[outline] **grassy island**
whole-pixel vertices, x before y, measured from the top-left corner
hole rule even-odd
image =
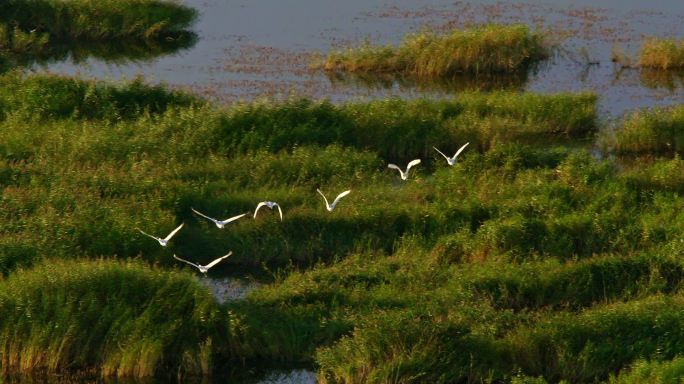
[[[643,42],[639,55],[638,63],[640,67],[664,70],[673,69],[684,69],[684,40],[653,38],[649,38]]]
[[[406,36],[398,46],[377,46],[367,43],[357,48],[351,48],[330,53],[321,66],[327,71],[333,71],[382,74],[388,73],[413,76],[419,78],[439,78],[448,77],[463,73],[476,74],[518,73],[526,70],[532,65],[547,58],[549,54],[549,48],[545,42],[541,33],[530,31],[529,27],[521,24],[507,25],[490,24],[464,30],[458,30],[443,35],[427,32],[418,33]]]

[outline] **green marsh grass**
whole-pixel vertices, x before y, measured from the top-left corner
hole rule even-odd
[[[0,73],[16,68],[70,58],[75,61],[83,60],[84,55],[120,61],[125,60],[149,58],[195,44],[196,35],[188,30],[197,16],[197,11],[176,2],[152,0],[105,0],[101,1],[79,0],[10,0],[0,3]]]
[[[3,315],[0,321],[0,367],[3,373],[64,373],[75,370],[93,370],[104,375],[145,377],[172,372],[193,375],[210,374],[214,358],[226,337],[220,310],[213,297],[189,274],[164,271],[137,263],[102,260],[86,261],[67,261],[51,260],[28,270],[24,270],[0,281],[0,307]]]
[[[73,118],[120,120],[140,117],[144,113],[158,114],[173,106],[177,107],[203,104],[199,99],[177,91],[169,91],[163,86],[148,86],[139,78],[123,86],[110,85],[102,82],[80,80],[72,78],[56,76],[39,76],[27,77],[18,72],[13,72],[0,77],[0,116],[10,112],[14,115],[22,115],[26,119],[46,119]]]
[[[619,154],[643,154],[684,153],[684,106],[675,106],[670,108],[658,108],[636,111],[627,117],[620,128],[615,132],[615,137],[608,140],[609,145]]]
[[[676,384],[680,383],[684,377],[684,358],[678,356],[671,360],[655,360],[651,361],[645,360],[640,360],[634,363],[627,372],[622,372],[616,377],[614,376],[610,378],[609,383],[614,384],[660,383],[663,384]]]
[[[34,257],[17,257],[41,248],[63,256],[116,254],[130,257],[141,251],[150,260],[172,263],[156,244],[136,234],[134,227],[144,228],[147,232],[162,233],[184,221],[189,225],[178,237],[178,250],[200,262],[233,246],[236,262],[254,266],[266,260],[280,266],[290,261],[305,264],[332,259],[361,248],[376,247],[390,252],[397,237],[418,230],[425,232],[440,222],[422,219],[422,207],[414,202],[429,199],[417,185],[407,194],[392,185],[397,176],[386,171],[386,161],[400,162],[426,155],[425,169],[418,170],[419,181],[433,166],[429,158],[436,159],[432,146],[438,143],[445,150],[470,140],[473,153],[537,136],[570,137],[589,135],[596,129],[594,96],[565,94],[544,96],[505,93],[467,94],[453,101],[395,100],[336,105],[306,100],[292,100],[277,104],[254,103],[218,110],[195,98],[138,81],[116,86],[52,76],[24,76],[12,73],[1,78],[0,99],[3,167],[1,171],[4,215],[13,219],[2,228],[10,238],[3,253],[3,271]],[[189,213],[191,206],[216,217],[252,211],[258,201],[268,199],[281,201],[290,220],[280,225],[267,214],[263,220],[239,222],[229,233],[212,233],[206,223]],[[319,187],[330,195],[351,187],[355,193],[335,216],[317,210],[322,202],[314,190]],[[392,204],[377,204],[380,196],[401,198],[413,208]],[[191,243],[214,244],[210,246],[184,246]],[[485,120],[483,128],[471,125]],[[495,150],[491,156],[503,156]]]
[[[274,364],[303,364],[318,369],[321,383],[380,382],[593,382],[626,375],[640,361],[666,361],[682,354],[681,329],[684,217],[682,160],[678,156],[622,163],[595,157],[575,143],[591,140],[599,127],[593,94],[465,93],[449,100],[386,100],[338,104],[301,99],[247,103],[218,108],[196,98],[139,81],[115,85],[50,76],[24,76],[14,73],[0,78],[0,268],[0,309],[9,316],[0,318],[4,371],[95,369],[113,375],[145,376],[170,370],[198,374],[221,369]],[[244,299],[220,305],[170,256],[174,253],[202,264],[230,250],[235,254],[211,270],[212,276],[267,269],[273,277]],[[401,163],[417,157],[424,159],[406,183],[385,167],[388,161]],[[182,222],[186,224],[166,250],[134,229],[162,235]],[[191,212],[191,207],[218,218],[250,213],[222,230]],[[331,196],[347,189],[353,190],[333,212],[326,212],[316,187]],[[284,221],[268,210],[250,218],[257,201],[274,200],[283,205]],[[451,152],[468,140],[471,144],[451,168],[431,147]]]
[[[640,67],[657,69],[661,70],[678,69],[684,68],[684,40],[654,38],[650,38],[645,40],[640,49],[638,63]]]
[[[457,30],[445,35],[437,35],[428,31],[407,36],[397,47],[389,46],[375,46],[368,43],[360,47],[330,53],[321,66],[328,71],[335,71],[369,73],[388,73],[401,74],[424,78],[448,77],[461,73],[481,74],[504,73],[515,73],[527,70],[532,65],[547,58],[549,54],[549,48],[545,42],[541,33],[530,31],[528,27],[522,24],[506,25],[489,24],[461,31]]]
[[[105,0],[101,1],[77,0],[64,1],[56,0],[9,0],[0,5],[0,19],[5,31],[4,35],[14,49],[25,46],[27,41],[35,41],[34,36],[48,35],[52,42],[77,40],[82,41],[97,41],[130,38],[144,39],[165,36],[186,30],[197,17],[197,12],[193,9],[174,2],[151,0]]]

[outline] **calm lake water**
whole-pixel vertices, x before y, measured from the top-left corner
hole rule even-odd
[[[411,97],[452,94],[467,89],[511,88],[537,92],[592,91],[600,95],[600,109],[604,117],[618,116],[630,109],[684,102],[684,74],[644,72],[632,69],[622,71],[609,60],[613,47],[634,57],[644,36],[655,36],[684,38],[684,1],[593,0],[567,1],[553,0],[525,2],[430,0],[367,1],[363,0],[307,0],[291,1],[269,0],[182,0],[185,4],[200,10],[201,16],[193,29],[199,37],[193,46],[165,54],[159,49],[160,56],[126,60],[119,57],[112,61],[81,54],[77,63],[67,60],[32,65],[33,70],[112,80],[142,75],[151,82],[161,82],[177,87],[190,89],[212,99],[228,103],[241,99],[248,100],[259,97],[286,97],[292,94],[333,100],[368,99],[392,95]],[[553,58],[525,78],[481,79],[465,78],[442,84],[417,85],[400,79],[361,78],[350,76],[332,76],[308,69],[312,54],[324,54],[334,47],[354,46],[365,39],[381,43],[398,43],[405,33],[428,28],[440,31],[483,22],[521,22],[550,31],[552,38],[561,45]]]

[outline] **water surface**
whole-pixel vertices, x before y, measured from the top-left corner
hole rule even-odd
[[[364,99],[392,96],[412,97],[454,94],[467,89],[515,89],[538,92],[593,91],[600,95],[600,108],[603,116],[618,116],[630,109],[677,103],[684,100],[683,74],[666,74],[619,68],[610,61],[612,48],[634,56],[644,36],[684,38],[684,1],[588,0],[569,2],[557,0],[531,1],[527,3],[483,0],[475,1],[432,0],[362,1],[304,0],[283,2],[278,0],[183,0],[185,4],[199,10],[201,15],[194,28],[198,36],[198,42],[189,48],[133,61],[113,61],[94,56],[74,62],[70,60],[31,65],[34,70],[113,80],[144,75],[150,82],[163,82],[175,87],[188,88],[212,99],[227,103],[242,99],[248,100],[260,97],[286,97],[292,94],[333,100]],[[379,43],[398,43],[404,34],[426,28],[441,31],[483,22],[522,22],[548,31],[560,47],[552,59],[523,78],[501,78],[493,79],[466,77],[445,83],[420,84],[404,79],[358,77],[347,75],[331,75],[308,69],[312,54],[324,54],[334,47],[354,46],[366,39]]]

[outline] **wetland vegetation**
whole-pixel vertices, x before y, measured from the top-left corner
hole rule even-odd
[[[331,52],[320,66],[327,71],[337,71],[357,73],[392,74],[407,75],[419,78],[442,78],[464,73],[475,74],[520,73],[549,56],[550,48],[540,31],[531,31],[529,27],[523,24],[505,25],[488,24],[464,30],[456,30],[442,35],[431,32],[423,32],[407,35],[398,46],[377,46],[367,42],[359,47]]]
[[[684,69],[684,40],[668,39],[654,38],[650,38],[645,40],[641,48],[639,55],[639,67],[652,68],[665,70],[672,69]]]
[[[306,364],[318,367],[321,382],[439,382],[521,380],[521,375],[555,381],[631,380],[649,364],[664,364],[680,355],[682,252],[684,165],[679,157],[655,159],[634,167],[596,158],[576,143],[590,143],[600,124],[592,94],[468,93],[451,99],[385,100],[337,104],[296,98],[281,102],[263,101],[218,108],[193,96],[138,82],[117,85],[53,76],[9,74],[1,78],[0,106],[2,217],[0,304],[7,315],[0,319],[4,371],[89,369],[105,374],[144,376],[163,371],[200,374],[237,364]],[[172,252],[203,263],[230,249],[235,254],[211,273],[267,268],[279,273],[244,300],[217,304],[183,267],[173,262]],[[191,215],[190,206],[220,217],[250,211],[263,198],[280,202],[286,220],[270,216],[237,222],[222,232]],[[404,162],[418,155],[424,159],[415,176],[403,183],[384,167],[388,161]],[[135,227],[164,234],[180,222],[187,223],[167,251],[135,231]],[[316,188],[333,193],[351,186],[352,192],[332,214],[324,209]],[[448,167],[431,147],[455,148],[466,141],[472,143],[454,167]],[[625,133],[635,123],[626,118]]]
[[[320,383],[606,383],[679,382],[684,376],[684,291],[684,159],[684,106],[636,111],[608,124],[599,117],[594,93],[536,93],[508,91],[466,91],[450,97],[336,102],[297,97],[216,105],[192,94],[138,80],[119,83],[10,71],[0,79],[0,374],[70,374],[183,380],[253,367],[307,367],[315,370]],[[550,55],[542,35],[522,25],[489,25],[442,36],[426,33],[409,36],[400,47],[367,47],[329,55],[326,69],[355,72],[400,72],[420,79],[460,75],[518,73]],[[43,1],[10,1],[0,6],[6,49],[16,53],[24,37],[38,51],[55,48],[56,41],[82,41],[165,38],[185,29],[196,15],[180,5],[147,1]],[[244,299],[219,302],[189,267],[174,260],[173,253],[202,264],[230,251],[234,254],[211,270],[212,276],[255,275],[263,282]],[[260,200],[277,201],[283,209],[284,221],[268,211],[230,223],[223,231],[192,213],[191,208],[221,218],[251,212]],[[353,190],[333,212],[327,212],[316,188],[331,196],[349,188]],[[186,223],[165,249],[135,229],[164,235],[181,223]],[[415,158],[423,159],[404,182],[386,163],[404,164]],[[452,167],[432,147],[451,153],[466,142],[471,143]],[[87,24],[96,15],[104,20],[98,27]]]
[[[119,0],[99,1],[77,0],[64,1],[58,0],[9,0],[0,3],[0,73],[16,67],[24,67],[37,63],[45,63],[70,58],[77,63],[87,57],[96,57],[114,61],[128,59],[142,60],[191,46],[197,37],[188,29],[197,17],[196,10],[177,3],[153,0]]]

